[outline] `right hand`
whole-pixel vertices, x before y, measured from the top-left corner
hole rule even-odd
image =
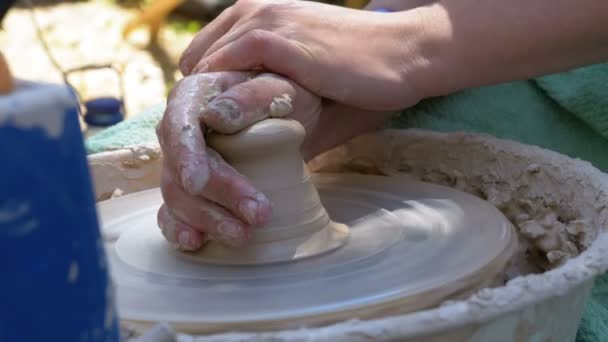
[[[199,32],[184,52],[180,61],[180,69],[184,75],[202,72],[211,72],[261,69],[283,75],[320,96],[341,103],[369,110],[397,110],[411,106],[428,95],[430,83],[427,70],[435,63],[426,53],[435,51],[434,44],[426,44],[429,28],[417,9],[395,13],[380,13],[357,10],[310,1],[280,0],[240,0],[221,14]]]

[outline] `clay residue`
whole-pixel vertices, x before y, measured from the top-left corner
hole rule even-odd
[[[120,197],[124,195],[124,191],[122,189],[118,188],[117,188],[111,193],[110,198],[116,198]]]
[[[136,169],[141,167],[147,164],[151,161],[156,160],[160,158],[160,149],[156,146],[139,145],[123,149],[126,151],[130,151],[131,155],[129,157],[131,158],[126,158],[121,161],[122,166],[131,169]]]
[[[205,87],[203,92],[204,96],[203,98],[202,105],[204,107],[205,106],[214,99],[221,94],[223,90],[222,88],[215,79],[211,79],[209,82],[204,84]],[[201,112],[203,109],[203,108],[202,109],[201,107]]]
[[[194,129],[195,129],[191,124],[187,123],[181,129],[180,137],[180,141],[181,145],[187,148],[189,152],[194,153],[196,152],[198,147],[197,145],[197,141],[194,135]]]
[[[399,140],[376,136],[363,137],[320,157],[310,165],[314,168],[323,171],[354,172],[388,175],[405,174],[423,181],[452,187],[480,197],[496,206],[514,224],[519,234],[520,248],[507,271],[507,280],[519,275],[541,272],[557,267],[586,249],[596,239],[598,223],[589,219],[605,209],[606,204],[594,202],[595,209],[581,199],[590,191],[596,191],[599,197],[602,193],[592,187],[584,188],[578,180],[576,186],[566,186],[562,180],[574,177],[575,168],[558,168],[553,165],[519,157],[520,153],[554,153],[536,148],[517,144],[509,145],[512,151],[494,151],[470,135],[453,135],[448,139],[439,139],[433,144],[422,145],[428,133],[410,132]],[[386,146],[387,141],[393,142],[393,146]],[[592,168],[589,164],[579,162],[587,167]]]
[[[289,114],[293,111],[292,98],[287,94],[283,94],[282,96],[274,98],[271,103],[269,107],[269,113],[268,113],[270,117],[283,117]]]
[[[131,192],[144,190],[156,186],[160,183],[160,173],[162,161],[160,147],[157,145],[141,145],[123,149],[116,151],[111,151],[95,154],[88,157],[95,189],[96,197],[98,201],[120,196]]]

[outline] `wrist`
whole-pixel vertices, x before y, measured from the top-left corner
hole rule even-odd
[[[595,0],[586,0],[582,3],[563,0],[553,2],[549,9],[544,2],[519,0],[515,3],[495,0],[486,1],[460,0],[456,1],[442,1],[429,6],[419,7],[409,12],[416,13],[416,19],[410,21],[403,40],[411,40],[407,30],[411,32],[412,42],[418,57],[423,61],[421,71],[415,80],[420,82],[426,96],[440,96],[464,89],[527,79],[604,61],[608,55],[608,36],[604,24],[608,7],[605,1]],[[412,58],[406,54],[402,62]]]
[[[412,0],[404,1],[382,0],[372,0],[364,9],[369,11],[391,13],[383,18],[384,23],[388,25],[387,30],[393,36],[394,46],[398,46],[401,50],[401,56],[393,67],[400,72],[402,94],[407,94],[406,103],[401,104],[407,107],[413,104],[411,100],[419,101],[425,98],[446,94],[458,88],[453,79],[445,81],[440,78],[445,76],[441,70],[446,70],[445,66],[448,59],[445,52],[450,35],[450,23],[449,18],[443,7],[438,5],[436,0]]]
[[[462,75],[467,73],[458,72],[458,60],[453,53],[452,40],[453,33],[449,16],[444,7],[435,3],[430,5],[419,7],[399,13],[403,16],[401,20],[400,35],[402,42],[405,46],[401,61],[402,65],[402,80],[405,85],[415,89],[417,95],[420,100],[425,98],[441,96],[460,90],[463,84]]]

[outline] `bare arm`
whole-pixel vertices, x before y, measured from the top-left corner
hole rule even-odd
[[[394,110],[409,107],[424,98],[442,95],[467,88],[529,78],[608,60],[608,31],[601,26],[608,18],[608,0],[407,0],[403,1],[375,0],[367,9],[385,7],[396,9],[396,13],[371,13],[307,1],[263,0],[241,0],[201,31],[181,57],[180,68],[184,74],[218,71],[262,69],[287,77],[317,95],[347,105],[373,111]]]
[[[427,58],[432,66],[429,77],[436,84],[430,85],[434,96],[467,88],[535,77],[608,60],[608,0],[548,0],[544,1],[514,0],[445,0],[417,9],[428,34],[426,46],[421,50],[428,53]]]

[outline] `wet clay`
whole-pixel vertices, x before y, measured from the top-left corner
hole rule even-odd
[[[267,119],[234,136],[208,136],[208,143],[273,201],[274,215],[269,225],[258,230],[246,246],[236,249],[214,241],[195,254],[174,250],[156,227],[154,214],[162,200],[158,189],[127,195],[100,204],[104,235],[113,267],[122,318],[130,321],[169,322],[179,330],[190,332],[211,332],[232,329],[268,329],[325,324],[353,317],[372,318],[417,310],[468,294],[482,287],[493,285],[516,249],[516,236],[509,221],[493,206],[466,193],[397,176],[389,177],[349,174],[311,176],[297,151],[304,135],[303,127],[294,120]],[[273,305],[257,306],[259,300],[272,301]],[[159,308],[180,308],[174,311]]]
[[[300,146],[305,134],[304,128],[295,120],[275,119],[267,119],[253,125],[233,135],[210,134],[207,138],[208,145],[220,154],[233,167],[250,180],[252,184],[270,200],[273,210],[271,220],[263,227],[254,229],[246,245],[238,248],[231,247],[216,241],[211,241],[197,253],[183,253],[189,259],[202,262],[239,265],[291,261],[326,253],[343,245],[348,240],[348,227],[331,220],[321,202],[306,166],[299,153]]]
[[[221,267],[184,258],[184,253],[174,250],[155,226],[155,212],[162,201],[159,190],[155,189],[124,196],[100,204],[104,236],[118,293],[120,311],[123,319],[131,321],[169,322],[180,331],[201,333],[237,329],[256,330],[325,324],[352,317],[371,318],[412,311],[436,305],[449,298],[454,299],[495,283],[516,248],[516,239],[510,223],[492,206],[470,195],[434,185],[403,179],[396,185],[390,177],[351,175],[317,175],[313,179],[328,214],[351,227],[348,242],[340,248],[315,257],[300,259],[294,262]],[[271,301],[272,305],[256,306],[260,300]],[[176,311],[166,311],[168,307],[180,309]]]

